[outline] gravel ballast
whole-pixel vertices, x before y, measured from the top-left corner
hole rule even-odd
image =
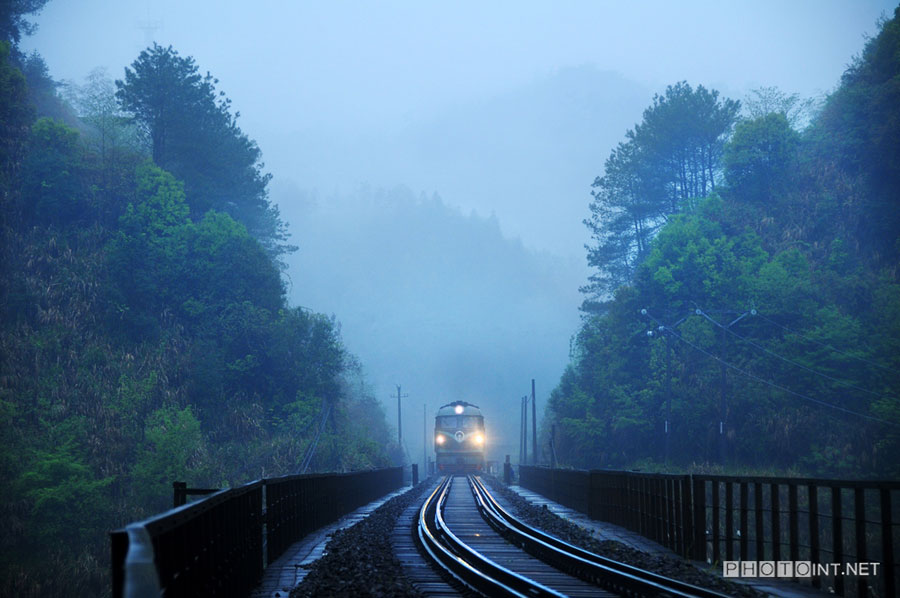
[[[393,554],[391,536],[400,515],[413,502],[424,500],[425,490],[433,485],[428,480],[399,496],[392,498],[359,523],[334,533],[322,558],[311,565],[308,575],[290,594],[290,598],[302,598],[326,596],[343,597],[367,596],[378,597],[422,596],[406,577],[400,562]],[[550,512],[546,507],[537,507],[489,476],[484,476],[486,483],[512,507],[513,513],[527,523],[572,544],[610,558],[703,587],[734,595],[754,598],[765,595],[743,585],[731,583],[716,575],[702,571],[689,562],[673,556],[651,555],[615,541],[600,541],[587,530]]]
[[[426,481],[380,506],[367,517],[353,526],[335,532],[328,544],[322,558],[313,563],[307,576],[290,594],[290,598],[333,597],[420,597],[421,595],[405,576],[399,560],[394,557],[391,542],[391,536],[399,516],[413,501],[424,500],[424,492],[430,484]]]

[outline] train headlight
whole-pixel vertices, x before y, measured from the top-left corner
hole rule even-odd
[[[438,434],[435,439],[436,443],[440,445],[444,444],[445,440],[446,440],[444,436],[440,434]]]
[[[455,413],[458,414],[462,414],[464,410],[463,406],[461,405],[457,405],[455,408]]]
[[[483,435],[481,434],[476,434],[474,438],[475,443],[479,445],[483,445],[485,440]]]

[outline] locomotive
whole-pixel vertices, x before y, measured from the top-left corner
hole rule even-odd
[[[482,472],[485,468],[484,452],[486,440],[483,417],[479,407],[464,401],[454,401],[443,406],[438,410],[435,420],[434,438],[435,462],[438,473],[463,473]]]

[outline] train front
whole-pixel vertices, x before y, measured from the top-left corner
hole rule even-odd
[[[484,419],[478,407],[465,401],[454,401],[440,408],[436,416],[434,436],[437,473],[462,473],[483,472],[485,467],[484,450],[486,440],[484,426]]]

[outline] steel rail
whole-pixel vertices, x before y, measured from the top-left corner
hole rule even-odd
[[[563,595],[499,565],[488,559],[458,539],[451,531],[443,519],[441,512],[452,482],[452,476],[447,476],[425,501],[419,511],[417,528],[419,541],[432,560],[451,575],[467,586],[488,596],[499,596],[519,598],[563,598]]]
[[[469,475],[469,482],[483,518],[506,539],[531,554],[575,576],[612,591],[634,596],[669,596],[683,598],[727,598],[724,594],[667,577],[595,554],[560,540],[522,522],[508,513],[489,492],[479,477]]]

